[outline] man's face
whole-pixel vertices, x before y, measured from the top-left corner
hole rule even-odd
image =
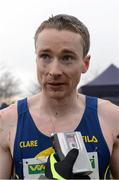
[[[79,34],[64,30],[60,31],[59,31],[55,29],[46,29],[39,33],[39,35],[36,44],[36,53],[37,73],[38,79],[42,87],[43,92],[48,96],[54,98],[62,98],[76,92],[76,87],[79,82],[81,74],[82,73],[86,72],[88,68],[90,58],[88,56],[84,58],[83,57],[83,50],[81,42],[81,37]]]

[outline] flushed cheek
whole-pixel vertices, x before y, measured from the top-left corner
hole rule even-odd
[[[77,74],[75,71],[75,74],[72,74],[71,79],[70,79],[72,83],[72,85],[76,86],[77,84],[78,86],[78,82],[79,84],[81,73],[80,75],[78,71]]]
[[[45,75],[43,71],[41,70],[37,70],[37,76],[38,80],[42,86],[44,84],[46,77],[45,79]]]
[[[76,78],[72,79],[72,86],[75,87],[78,85],[80,78]]]

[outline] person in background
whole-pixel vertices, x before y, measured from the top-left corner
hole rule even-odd
[[[11,105],[7,108],[0,111],[0,127],[2,131],[0,134],[0,179],[10,178],[14,172],[14,178],[22,179],[27,177],[27,167],[29,170],[29,174],[40,174],[44,173],[48,179],[81,179],[86,178],[74,173],[72,171],[73,166],[79,152],[75,149],[70,151],[63,161],[58,160],[55,153],[51,139],[51,133],[80,131],[88,153],[91,152],[97,154],[98,169],[99,179],[109,179],[113,176],[114,179],[119,179],[119,107],[106,100],[103,100],[95,97],[91,97],[78,93],[77,86],[80,82],[81,75],[87,72],[89,68],[91,56],[89,55],[90,39],[90,35],[87,27],[80,20],[73,16],[64,14],[58,14],[60,15],[53,16],[41,23],[35,34],[35,42],[36,64],[38,81],[42,88],[42,90],[37,94],[23,99]],[[46,166],[42,162],[42,166],[37,164],[37,158],[46,157]]]
[[[3,109],[9,106],[7,103],[3,102],[4,103],[0,103],[0,109]]]

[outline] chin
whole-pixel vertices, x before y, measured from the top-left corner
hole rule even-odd
[[[58,99],[62,99],[67,96],[66,95],[64,92],[63,92],[48,92],[47,95],[49,98]]]

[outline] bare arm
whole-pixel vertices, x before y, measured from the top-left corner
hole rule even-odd
[[[103,131],[104,136],[108,145],[111,155],[110,163],[111,167],[112,175],[114,179],[119,179],[119,106],[117,106],[113,104],[108,101],[102,100],[100,100],[99,103],[99,110],[100,114],[99,114],[101,118],[100,117],[101,123],[101,127]]]
[[[13,148],[14,139],[13,140],[13,136],[14,138],[12,128],[15,126],[16,126],[17,113],[16,110],[16,105],[11,105],[11,106],[2,110],[0,110],[0,179],[10,179],[12,174],[12,153],[11,151]]]
[[[6,138],[7,136],[6,132],[2,131],[0,134],[0,179],[10,179],[11,175],[12,167],[12,159],[10,151],[8,147],[7,146]]]
[[[111,106],[109,118],[111,122],[111,126],[113,127],[113,146],[111,158],[111,166],[112,174],[114,179],[119,179],[119,107],[112,104]]]
[[[113,147],[113,149],[111,159],[111,166],[112,174],[115,179],[119,179],[119,138],[117,135],[117,139]]]

